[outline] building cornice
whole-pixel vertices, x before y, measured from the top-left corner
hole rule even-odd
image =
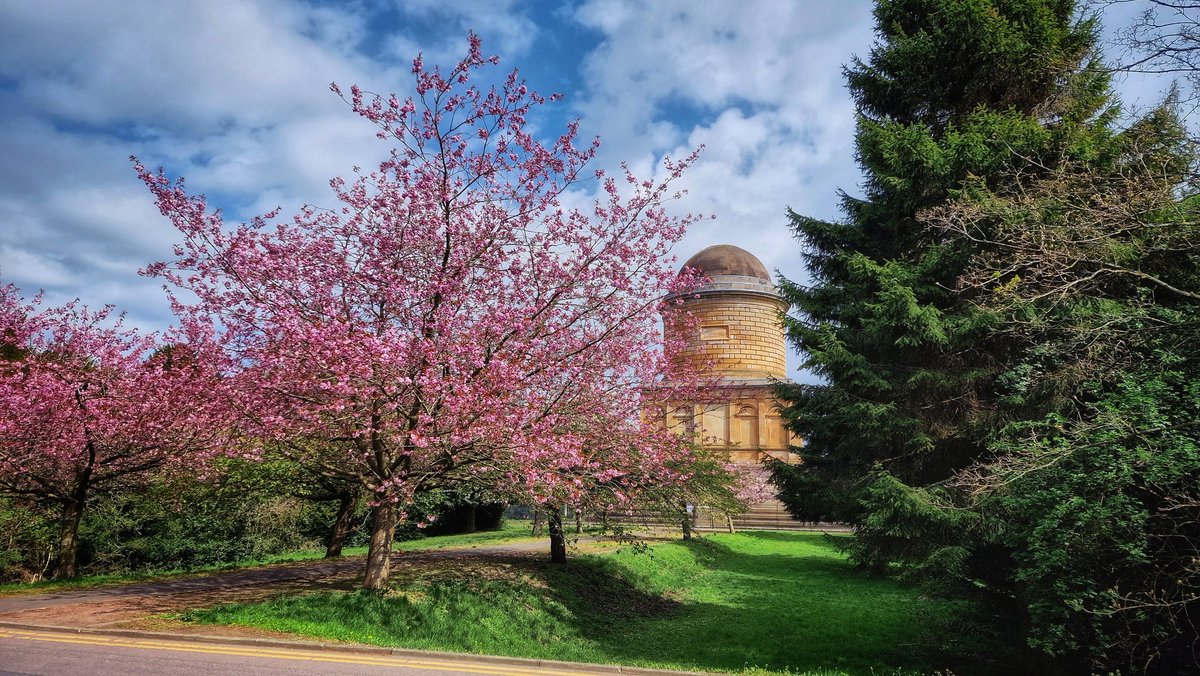
[[[780,311],[785,312],[790,308],[790,304],[782,298],[775,286],[768,281],[756,277],[735,275],[719,275],[700,287],[687,292],[672,294],[666,297],[665,301],[670,304],[680,301],[686,303],[715,298],[723,299],[745,297],[769,301],[779,307]]]

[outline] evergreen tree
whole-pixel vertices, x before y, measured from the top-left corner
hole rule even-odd
[[[855,60],[846,73],[858,109],[857,154],[865,175],[862,198],[842,194],[843,221],[830,223],[790,212],[813,283],[809,287],[785,281],[782,290],[800,316],[787,322],[788,338],[808,357],[804,366],[823,378],[824,384],[783,387],[782,398],[794,403],[784,412],[791,428],[805,439],[804,460],[798,475],[785,478],[803,492],[812,485],[837,484],[834,504],[807,504],[829,515],[860,521],[858,500],[836,500],[861,488],[865,477],[882,470],[908,484],[924,485],[940,481],[978,457],[982,449],[972,430],[988,417],[985,397],[1004,346],[978,347],[990,320],[952,291],[971,251],[919,222],[917,214],[950,198],[972,180],[998,181],[1017,165],[1055,165],[1063,156],[1100,154],[1106,142],[1107,79],[1087,68],[1095,42],[1095,22],[1075,19],[1074,2],[1063,0],[883,0],[876,7],[878,41],[865,61]]]
[[[959,530],[956,552],[1003,552],[1007,576],[1027,612],[1031,643],[1050,652],[1090,657],[1093,669],[1192,673],[1199,664],[1195,652],[1200,600],[1200,335],[1200,218],[1190,171],[1197,157],[1169,103],[1116,136],[1116,161],[1099,167],[1072,161],[1038,175],[1012,176],[1020,189],[1002,195],[979,185],[921,217],[923,222],[947,236],[978,247],[956,287],[995,319],[994,335],[1002,335],[1010,348],[992,397],[999,414],[987,437],[987,453],[944,485],[966,509],[928,509],[929,514],[954,514],[975,528]]]
[[[1092,668],[1137,670],[1155,662],[1168,670],[1187,662],[1200,601],[1200,523],[1199,346],[1194,328],[1200,317],[1200,244],[1188,172],[1196,160],[1169,103],[1120,132],[1103,69],[1094,67],[1095,22],[1079,16],[1073,2],[1029,0],[881,0],[876,11],[879,39],[869,56],[846,70],[859,111],[857,154],[866,176],[862,199],[843,195],[844,220],[833,224],[791,213],[813,280],[811,287],[785,282],[784,291],[800,314],[788,324],[789,336],[825,384],[783,387],[789,423],[806,441],[803,465],[774,467],[782,499],[797,516],[844,518],[856,526],[848,551],[857,563],[992,589],[1018,601],[1027,614],[1030,643],[1051,653],[1092,659]]]

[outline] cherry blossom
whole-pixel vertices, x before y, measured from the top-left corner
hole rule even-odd
[[[0,492],[56,505],[63,511],[57,575],[70,578],[77,574],[78,527],[89,498],[97,492],[127,486],[152,471],[197,469],[211,456],[227,448],[231,427],[226,398],[220,396],[226,381],[204,334],[143,335],[124,327],[109,307],[95,312],[76,303],[47,308],[40,297],[25,303],[13,286],[0,287]]]
[[[494,64],[472,34],[467,56],[448,73],[413,60],[414,95],[373,95],[358,88],[330,87],[394,149],[379,168],[332,180],[336,208],[306,207],[288,219],[274,212],[233,227],[179,181],[135,163],[136,169],[183,238],[173,260],[152,265],[145,272],[165,278],[182,325],[217,335],[223,351],[245,369],[234,381],[245,432],[324,474],[357,480],[373,494],[373,528],[364,586],[386,586],[392,531],[416,491],[475,483],[506,494],[575,502],[590,489],[671,477],[663,458],[681,450],[680,441],[642,415],[654,399],[687,400],[697,379],[669,358],[678,345],[663,345],[659,329],[663,298],[690,288],[696,278],[677,274],[671,249],[695,217],[670,217],[663,205],[679,195],[669,187],[696,157],[663,161],[660,181],[641,180],[626,170],[614,177],[588,168],[599,141],[579,142],[577,123],[549,143],[537,139],[527,123],[533,109],[555,99],[531,92],[515,71],[494,88],[471,84],[479,70]],[[601,198],[585,211],[565,205],[567,192],[598,186]],[[175,289],[186,289],[196,300],[184,302]]]

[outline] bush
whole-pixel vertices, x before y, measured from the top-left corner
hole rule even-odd
[[[0,497],[0,569],[0,581],[15,581],[32,582],[40,580],[50,567],[57,545],[57,517],[32,501]]]
[[[280,461],[254,463],[223,460],[209,478],[159,476],[141,484],[125,486],[117,492],[92,497],[80,528],[79,567],[81,574],[92,575],[157,570],[183,570],[223,563],[263,558],[295,550],[323,548],[338,507],[337,501],[312,501],[290,494],[309,479],[293,464]],[[44,576],[57,550],[58,514],[34,502],[0,497],[0,581],[35,581]],[[397,529],[396,541],[467,531],[470,507],[466,498],[447,491],[423,492],[407,510],[412,518]],[[476,530],[492,530],[501,526],[505,506],[498,502],[475,506]],[[369,516],[364,500],[356,516],[359,527],[348,536],[345,547],[366,545],[369,529],[363,527]]]
[[[335,516],[336,503],[308,501],[288,494],[284,485],[291,483],[288,468],[275,463],[256,464],[230,461],[220,464],[220,472],[206,481],[194,477],[160,478],[110,494],[93,496],[80,528],[79,566],[82,574],[117,574],[145,570],[187,569],[233,561],[261,558],[294,550],[318,548]],[[38,505],[0,497],[0,533],[4,533],[0,553],[0,581],[31,581],[41,578],[57,548],[57,514]]]

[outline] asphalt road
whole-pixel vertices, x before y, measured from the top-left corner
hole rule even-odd
[[[0,674],[42,674],[92,676],[125,676],[131,674],[153,674],[157,676],[198,676],[202,674],[236,674],[249,676],[271,674],[320,675],[326,674],[365,675],[393,674],[407,676],[448,675],[570,676],[575,674],[614,675],[615,669],[590,669],[586,666],[522,664],[508,664],[492,659],[455,656],[405,654],[401,655],[296,647],[259,646],[231,643],[197,642],[0,628]]]
[[[85,611],[105,602],[173,597],[197,600],[211,594],[232,589],[278,589],[285,585],[311,586],[324,580],[355,574],[364,565],[361,557],[339,560],[323,560],[239,570],[191,578],[35,594],[22,594],[0,597],[0,654],[0,674],[55,674],[94,676],[149,674],[156,676],[200,676],[210,674],[393,674],[414,675],[476,674],[526,676],[554,676],[670,673],[677,676],[681,673],[491,657],[352,646],[294,645],[288,641],[209,637],[203,638],[141,632],[86,628],[113,626],[112,622],[95,623]],[[394,553],[396,563],[421,559],[449,559],[487,555],[509,555],[543,551],[544,541],[525,541],[470,548]],[[33,621],[29,616],[52,608],[58,622]]]

